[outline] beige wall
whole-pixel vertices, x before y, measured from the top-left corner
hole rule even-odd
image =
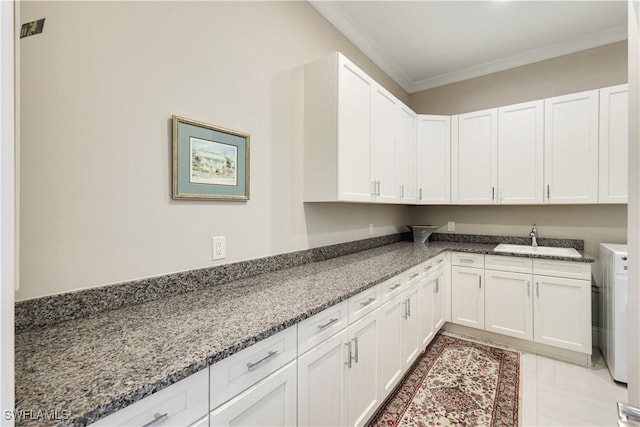
[[[402,100],[408,101],[408,96],[305,2],[20,2],[22,22],[46,17],[45,33],[21,41],[20,279],[17,300],[213,265],[211,258],[211,236],[227,236],[227,262],[369,237],[369,224],[373,222],[376,236],[404,230],[405,207],[342,204],[306,205],[302,204],[302,77],[299,66],[339,49]],[[176,201],[170,199],[170,117],[174,114],[246,132],[251,135],[251,200],[247,203]]]
[[[619,84],[627,82],[627,43],[624,41],[512,69],[417,93],[411,94],[409,106],[416,112],[422,114],[457,114],[518,103]]]

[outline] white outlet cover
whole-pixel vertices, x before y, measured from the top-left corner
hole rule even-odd
[[[226,240],[224,236],[213,236],[212,239],[212,260],[217,260],[226,258]]]

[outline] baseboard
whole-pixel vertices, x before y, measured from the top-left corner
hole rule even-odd
[[[548,345],[536,343],[491,332],[459,325],[447,322],[444,326],[443,330],[453,333],[491,342],[525,352],[537,354],[548,357],[587,367],[591,367],[591,355],[564,349],[556,348]]]

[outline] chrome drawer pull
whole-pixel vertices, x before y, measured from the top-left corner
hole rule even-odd
[[[474,261],[473,259],[463,258],[462,259],[461,257],[460,262],[471,263],[475,262]]]
[[[339,319],[337,318],[332,318],[325,324],[316,326],[319,328],[317,329],[323,329],[339,321]]]
[[[439,278],[436,278],[435,283],[435,293],[439,293]]]
[[[419,276],[419,273],[416,273],[410,276],[410,280],[415,278]]]
[[[361,306],[365,307],[376,301],[376,299],[377,298],[373,297],[368,300],[364,302],[361,302]]]
[[[411,310],[410,299],[407,299],[407,308],[408,314],[407,312],[407,317],[411,317]]]
[[[481,275],[477,276],[479,277],[479,289],[481,289],[482,283],[482,277]]]
[[[530,283],[528,280],[527,285],[527,295],[529,298],[530,294]]]
[[[355,355],[354,359],[357,364],[359,362],[359,358],[358,353],[359,355],[358,337],[355,337],[353,340],[355,344]]]
[[[439,264],[445,261],[443,260],[445,259],[440,259],[440,261],[439,259],[437,263]]]
[[[346,345],[348,349],[347,360],[345,363],[345,366],[346,364],[348,368],[351,368],[352,366],[351,346],[351,345],[351,341],[345,343],[345,347]]]
[[[425,266],[425,271],[427,271],[433,268],[433,266],[427,266],[426,268]]]
[[[392,291],[398,288],[403,285],[400,283],[398,283],[393,286],[389,288],[389,291]]]
[[[266,356],[260,360],[254,363],[247,363],[247,367],[249,371],[251,371],[258,368],[258,367],[269,359],[273,357],[278,354],[278,351],[269,351],[267,355],[268,356]]]
[[[154,416],[154,420],[151,421],[143,425],[142,427],[151,427],[155,425],[159,425],[157,424],[164,421],[168,418],[168,413],[160,414],[155,412]]]

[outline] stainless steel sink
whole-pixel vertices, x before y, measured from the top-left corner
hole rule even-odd
[[[554,256],[576,258],[582,258],[582,256],[576,249],[572,248],[554,247],[540,246],[534,247],[527,245],[503,244],[499,244],[494,248],[494,252],[522,254],[533,255]]]

